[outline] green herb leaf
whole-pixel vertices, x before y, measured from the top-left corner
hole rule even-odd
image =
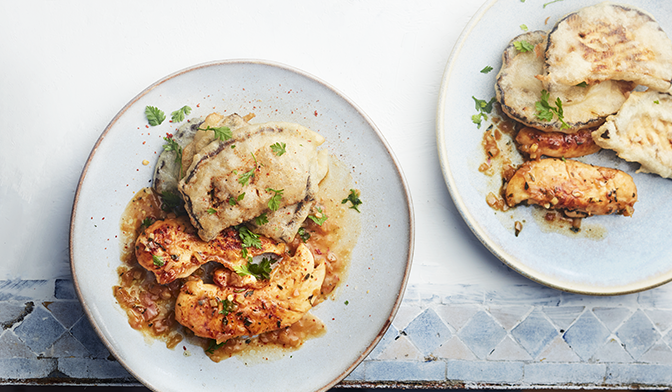
[[[183,203],[181,198],[179,195],[169,191],[164,191],[161,196],[162,196],[162,203],[161,207],[163,211],[169,212],[173,212],[180,216],[183,208]]]
[[[228,200],[228,204],[232,206],[235,206],[239,201],[243,200],[244,196],[245,196],[245,192],[242,193],[234,198],[235,197],[230,197]]]
[[[199,130],[204,131],[213,131],[215,135],[215,138],[220,139],[218,140],[224,141],[228,140],[232,138],[232,133],[229,127],[224,126],[220,127],[213,127],[207,126],[206,129],[199,128]]]
[[[310,234],[302,227],[298,229],[297,233],[301,239],[304,243],[310,238]]]
[[[151,126],[156,126],[161,124],[165,120],[165,116],[164,112],[157,108],[152,106],[146,106],[145,111],[145,115],[148,121]]]
[[[211,207],[206,210],[209,215],[212,215],[216,213],[217,211],[216,209]]]
[[[654,103],[655,104],[660,104],[659,100],[655,100]]]
[[[242,185],[244,186],[248,184],[251,177],[254,177],[254,175],[256,167],[244,173],[238,178],[238,182]]]
[[[234,302],[229,300],[230,299],[225,299],[220,301],[222,304],[222,310],[219,311],[219,314],[222,314],[226,316],[237,308]]]
[[[528,27],[524,24],[521,24],[520,27],[521,30],[526,32],[528,31]]]
[[[473,95],[472,98],[475,102],[475,106],[477,111],[485,113],[491,113],[493,106],[496,101],[495,97],[491,98],[491,100],[487,101],[475,98]]]
[[[162,267],[165,263],[165,261],[160,256],[154,255],[152,256],[153,264],[158,267]]]
[[[212,339],[210,342],[209,346],[206,350],[205,349],[206,353],[213,354],[215,350],[216,350],[223,346],[225,342],[222,342],[218,344],[217,343],[215,339]]]
[[[276,143],[270,146],[273,152],[278,156],[279,156],[283,155],[286,151],[286,144],[283,142],[276,142]]]
[[[312,221],[321,226],[328,218],[328,216],[324,213],[320,207],[317,207],[317,210],[321,216],[321,217],[318,218],[317,216],[313,215],[308,215],[308,219],[309,217]]]
[[[362,202],[359,197],[359,195],[357,191],[353,189],[350,189],[350,193],[349,193],[348,197],[342,200],[342,204],[349,202],[352,204],[349,208],[353,209],[358,212],[360,212],[359,207],[362,203]]]
[[[246,226],[242,226],[237,227],[240,239],[241,239],[243,248],[254,247],[258,249],[262,249],[260,237],[258,234],[251,232]]]
[[[492,67],[488,65],[488,66],[485,67],[479,72],[482,73],[486,74],[492,71],[493,69],[493,67]]]
[[[513,42],[513,44],[516,50],[520,52],[528,52],[534,50],[534,45],[530,44],[529,42],[525,40],[520,40],[522,41],[517,41]]]
[[[234,266],[234,270],[238,275],[243,276],[253,276],[259,280],[266,280],[270,279],[271,268],[271,264],[272,260],[269,258],[263,258],[260,263],[253,263],[248,260],[247,265],[243,266]]]
[[[562,0],[553,0],[553,1],[543,4],[543,7],[541,8],[546,8],[546,6],[557,2],[564,1]]]
[[[177,110],[172,112],[171,117],[172,122],[180,122],[184,120],[185,116],[190,114],[191,110],[192,109],[188,106],[183,106],[183,107]]]
[[[585,81],[583,82],[582,82],[576,85],[578,87],[588,87],[588,85]]]
[[[274,194],[268,202],[268,206],[272,211],[276,211],[279,209],[280,201],[281,201],[284,189],[278,190],[277,190],[270,188],[266,188],[267,193],[268,192],[273,192]]]
[[[148,218],[143,219],[139,228],[141,231],[147,228],[152,225],[155,221],[154,219],[148,217]]]
[[[545,90],[541,90],[541,100],[535,103],[536,113],[537,118],[543,121],[552,121],[555,115],[561,123],[561,129],[568,129],[570,128],[564,120],[564,112],[562,107],[562,103],[559,97],[555,100],[555,107],[551,106],[548,101],[550,94]]]
[[[255,219],[255,223],[259,226],[263,225],[269,222],[268,218],[266,213],[262,213],[262,214],[256,217]]]

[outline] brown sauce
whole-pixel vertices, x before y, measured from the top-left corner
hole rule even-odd
[[[300,320],[289,327],[251,337],[232,338],[218,346],[211,340],[198,337],[175,321],[174,309],[177,296],[183,283],[190,278],[201,278],[207,280],[211,267],[206,263],[189,278],[177,280],[167,285],[158,284],[153,273],[147,271],[137,263],[134,252],[135,242],[142,229],[143,219],[159,220],[175,216],[161,210],[161,201],[151,188],[144,188],[138,192],[128,204],[120,221],[121,239],[121,257],[122,265],[118,268],[119,282],[113,289],[114,296],[127,315],[130,326],[144,334],[146,338],[164,341],[168,348],[175,348],[184,339],[202,348],[213,361],[218,362],[234,355],[263,360],[277,357],[286,351],[299,348],[306,340],[324,335],[326,331],[325,325],[309,312]],[[319,205],[328,218],[321,226],[309,219],[303,225],[304,232],[303,240],[298,234],[288,246],[294,250],[302,240],[308,246],[317,262],[324,262],[327,268],[318,303],[334,297],[339,286],[347,276],[352,250],[360,233],[360,224],[358,214],[341,203],[352,187],[352,180],[346,167],[332,156],[330,160],[329,173],[320,185]],[[186,346],[182,346],[185,356],[189,353]]]

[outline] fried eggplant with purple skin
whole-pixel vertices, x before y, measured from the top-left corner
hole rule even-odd
[[[621,170],[590,165],[578,161],[552,158],[524,162],[517,170],[506,186],[505,195],[507,203],[510,207],[523,203],[539,205],[547,209],[561,210],[566,215],[572,217],[582,217],[596,215],[621,214],[630,217],[634,211],[633,207],[637,199],[637,189],[631,176]]]
[[[599,4],[583,8],[564,17],[556,24],[549,34],[548,41],[545,51],[545,64],[543,74],[540,78],[546,86],[556,85],[575,86],[582,83],[593,85],[609,80],[620,80],[631,81],[657,91],[669,91],[672,86],[672,42],[656,21],[649,13],[634,7],[603,2]]]
[[[205,338],[215,339],[219,343],[238,336],[250,336],[287,327],[300,320],[312,307],[318,299],[326,270],[324,262],[316,266],[313,256],[305,244],[300,244],[293,257],[284,257],[270,273],[270,278],[263,287],[251,287],[219,286],[215,284],[206,284],[199,280],[185,282],[177,299],[175,309],[175,318],[179,323],[193,331],[195,335]]]
[[[520,35],[512,40],[505,50],[502,57],[502,67],[498,73],[495,87],[496,97],[504,113],[511,118],[528,126],[548,132],[574,133],[581,129],[599,126],[607,116],[617,112],[635,86],[631,82],[615,81],[608,81],[590,86],[572,86],[554,85],[544,86],[537,76],[543,72],[544,58],[543,49],[546,44],[547,33],[543,31],[534,31]],[[548,102],[553,105],[559,98],[563,109],[564,124],[556,115],[550,120],[538,118],[537,103],[542,100],[542,90],[546,90],[549,95]],[[515,46],[520,46],[523,41],[533,46],[535,50],[521,51]]]
[[[537,159],[543,156],[561,158],[574,158],[589,155],[599,151],[602,148],[594,142],[592,135],[592,129],[584,129],[572,134],[556,132],[545,132],[529,127],[524,127],[516,134],[516,142],[520,151],[528,155],[530,159]]]
[[[654,173],[666,178],[672,178],[672,98],[669,94],[650,91],[648,92],[633,92],[617,115],[610,116],[604,125],[592,133],[595,142],[604,148],[614,150],[620,158],[632,162],[637,162],[641,164],[638,172],[649,173]]]

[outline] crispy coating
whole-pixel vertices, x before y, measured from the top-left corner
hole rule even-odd
[[[179,278],[186,278],[202,265],[210,261],[215,261],[230,269],[246,264],[247,260],[242,257],[242,242],[236,229],[232,228],[226,229],[211,241],[207,242],[200,239],[186,217],[182,217],[155,222],[143,231],[136,241],[135,253],[139,264],[155,274],[157,281],[161,284],[167,284]],[[261,248],[251,247],[247,248],[248,254],[254,256],[269,253],[280,255],[285,253],[286,247],[285,243],[279,243],[260,235]]]
[[[273,270],[267,284],[261,288],[240,288],[229,286],[221,287],[214,284],[204,284],[200,279],[186,282],[176,300],[175,315],[177,321],[194,332],[197,336],[214,339],[219,343],[238,336],[251,336],[289,326],[302,318],[304,314],[310,310],[318,297],[325,274],[325,264],[314,265],[315,261],[308,247],[301,243],[292,257],[284,257]]]
[[[592,129],[585,129],[573,134],[569,134],[556,132],[545,132],[529,127],[525,127],[519,131],[516,137],[516,141],[520,150],[529,155],[530,159],[536,159],[542,156],[561,158],[573,158],[593,154],[601,149],[594,141],[591,133]]]
[[[622,214],[630,217],[634,211],[633,205],[637,200],[637,189],[631,176],[624,172],[616,169],[595,166],[572,160],[567,160],[552,158],[524,162],[507,184],[505,195],[507,203],[511,207],[521,203],[536,204],[548,209],[562,210],[567,216],[578,217],[595,215]]]

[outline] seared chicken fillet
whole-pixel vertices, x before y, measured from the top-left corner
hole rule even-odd
[[[627,80],[646,86],[657,91],[669,91],[672,84],[672,42],[650,14],[634,7],[603,2],[599,4],[583,8],[566,16],[558,22],[549,34],[545,55],[545,70],[541,78],[545,86],[557,84],[575,86],[584,82],[591,85],[610,80]]]
[[[619,157],[631,162],[637,162],[642,165],[637,172],[654,173],[666,178],[672,178],[672,97],[668,93],[648,92],[636,92],[631,95],[617,115],[610,116],[605,124],[597,130],[593,132],[592,136],[598,145],[616,151]]]
[[[542,156],[561,158],[571,158],[585,156],[596,152],[602,149],[594,141],[591,133],[592,129],[583,129],[573,134],[569,134],[557,132],[545,132],[529,127],[525,127],[519,131],[516,136],[516,140],[519,150],[529,155],[530,159],[536,159]]]
[[[186,278],[202,265],[211,261],[217,262],[230,269],[247,264],[247,259],[242,256],[242,243],[238,231],[232,227],[223,231],[210,242],[206,242],[200,239],[186,217],[179,218],[157,221],[143,231],[136,241],[135,255],[140,265],[155,274],[158,283],[167,284],[179,278]],[[246,248],[249,256],[256,256],[268,253],[279,255],[284,255],[286,250],[286,244],[277,242],[260,235],[260,248],[252,246]]]
[[[529,204],[536,204],[548,209],[562,210],[567,216],[578,217],[595,215],[620,214],[631,216],[634,210],[633,206],[637,199],[637,189],[631,176],[624,172],[616,169],[595,166],[582,163],[577,161],[548,158],[523,163],[507,184],[505,195],[508,206],[513,206],[525,202]]]
[[[317,195],[319,184],[328,171],[328,155],[326,150],[316,150],[325,141],[322,136],[300,125],[279,122],[250,125],[239,129],[234,137],[225,141],[215,140],[195,154],[185,177],[180,181],[178,188],[183,197],[186,209],[201,238],[206,241],[213,239],[221,231],[228,227],[248,221],[264,213],[269,213],[285,206],[292,205]],[[272,147],[281,145],[284,152]]]
[[[591,86],[568,86],[556,85],[544,86],[537,76],[543,72],[544,57],[543,52],[547,35],[545,31],[533,31],[518,36],[509,43],[502,56],[502,66],[498,74],[495,87],[496,97],[502,109],[509,117],[529,126],[548,132],[574,133],[581,129],[598,126],[603,123],[606,116],[616,113],[635,86],[631,82],[609,81]],[[549,93],[548,103],[554,105],[558,98],[562,103],[565,125],[555,116],[550,121],[539,119],[536,104],[542,100],[542,89]],[[533,51],[519,51],[515,46],[523,41],[535,46]]]
[[[178,322],[193,331],[197,336],[214,339],[219,343],[238,336],[251,336],[289,326],[302,318],[304,314],[310,310],[318,297],[325,274],[325,263],[314,266],[314,259],[308,247],[301,243],[292,257],[285,256],[272,271],[267,285],[262,288],[242,288],[231,286],[221,287],[214,284],[205,284],[199,280],[187,281],[177,299],[175,309],[175,317]]]

